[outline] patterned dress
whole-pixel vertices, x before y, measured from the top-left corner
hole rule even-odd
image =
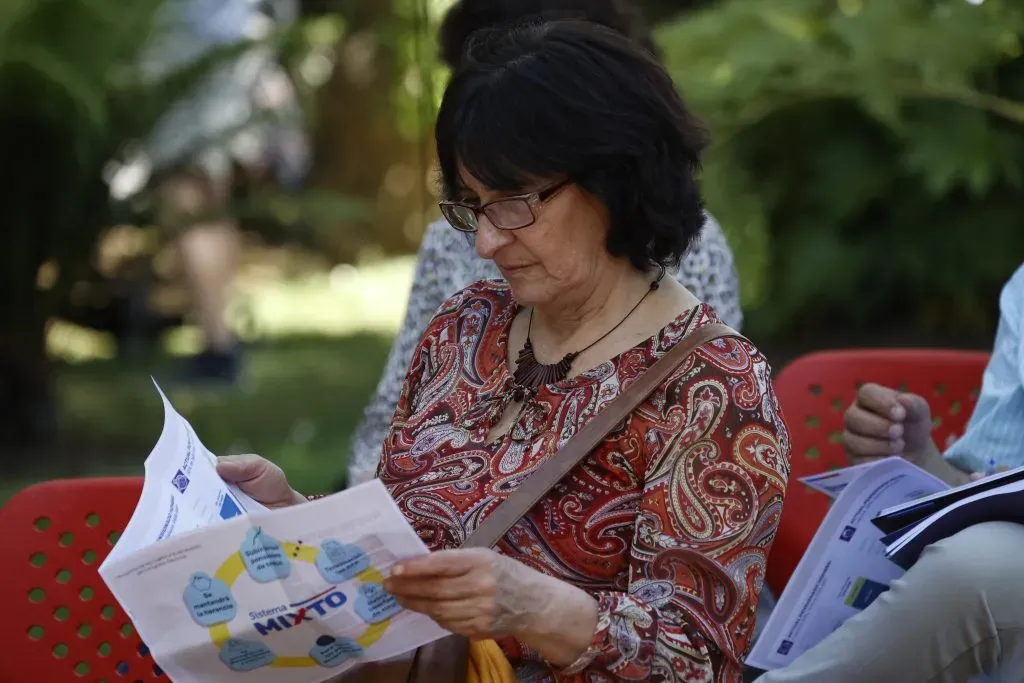
[[[476,255],[471,239],[453,229],[442,219],[428,226],[419,252],[404,321],[394,341],[377,387],[352,438],[348,463],[348,480],[351,485],[371,479],[381,456],[381,446],[393,416],[401,387],[414,349],[431,319],[446,299],[476,281],[502,277],[495,264]],[[740,332],[743,319],[740,307],[738,278],[731,249],[721,227],[709,213],[700,237],[687,252],[675,274],[676,278],[700,300],[712,306],[725,323]]]
[[[573,666],[556,671],[514,638],[500,642],[522,681],[741,681],[741,662],[753,634],[756,605],[788,478],[789,435],[775,397],[766,358],[749,342],[731,337],[707,343],[690,356],[633,414],[521,520],[497,547],[499,552],[588,591],[599,602],[599,622],[589,650]],[[506,282],[495,280],[476,283],[445,302],[415,349],[377,474],[425,543],[432,550],[454,548],[531,472],[680,339],[719,318],[706,303],[684,313],[652,337],[616,357],[574,377],[542,387],[524,405],[508,433],[489,443],[488,434],[511,400],[511,374],[506,363],[509,327],[519,308]]]

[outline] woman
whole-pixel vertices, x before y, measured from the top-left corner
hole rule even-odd
[[[502,277],[493,261],[481,259],[466,236],[453,230],[445,220],[440,219],[428,225],[420,247],[403,322],[395,337],[379,382],[352,437],[346,475],[347,485],[356,485],[373,478],[381,456],[381,447],[391,422],[412,353],[433,315],[448,297],[476,281]],[[547,20],[580,19],[605,26],[631,38],[653,54],[657,54],[651,33],[638,8],[622,0],[461,0],[450,7],[438,31],[439,50],[442,61],[454,72],[460,68],[465,45],[472,34],[481,29],[513,25],[533,16]],[[722,229],[710,213],[705,212],[706,220],[701,233],[670,273],[700,299],[713,307],[723,322],[740,332],[743,318],[739,303],[739,282],[732,251]],[[344,488],[346,481],[336,487]]]
[[[437,123],[437,148],[446,197],[441,206],[453,228],[475,233],[478,255],[494,262],[506,280],[480,281],[450,298],[435,315],[413,355],[377,474],[432,553],[395,566],[385,586],[405,607],[426,614],[457,635],[496,639],[521,680],[740,681],[740,663],[753,632],[755,607],[787,480],[789,444],[763,355],[745,339],[729,337],[705,344],[692,354],[610,435],[506,534],[495,550],[459,549],[461,542],[532,471],[671,348],[697,329],[717,321],[715,313],[664,272],[683,255],[704,221],[694,175],[705,136],[652,56],[621,35],[591,24],[570,22],[534,26],[479,39],[446,90]],[[224,460],[220,472],[256,498],[277,505],[302,501],[275,466],[255,456]]]

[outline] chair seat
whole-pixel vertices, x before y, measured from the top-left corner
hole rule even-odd
[[[0,583],[0,599],[10,607],[10,617],[0,621],[0,642],[4,643],[4,656],[0,658],[0,683],[84,681],[167,681],[134,631],[130,621],[99,577],[98,568],[127,524],[141,493],[142,478],[96,478],[55,480],[25,488],[0,509],[0,566],[4,566],[4,581]]]
[[[990,356],[987,352],[935,349],[855,349],[815,352],[799,358],[784,368],[775,379],[775,390],[791,435],[791,470],[780,523],[768,562],[766,581],[780,595],[829,509],[830,499],[798,482],[801,477],[849,466],[841,441],[845,410],[853,401],[861,385],[870,382],[921,395],[930,403],[933,417],[933,437],[941,449],[950,437],[961,435],[977,401],[983,373]]]

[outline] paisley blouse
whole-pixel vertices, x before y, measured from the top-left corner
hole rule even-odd
[[[480,258],[476,253],[472,236],[455,231],[443,218],[428,225],[416,260],[414,276],[403,321],[389,352],[385,366],[377,386],[352,437],[347,465],[348,484],[353,485],[372,479],[381,457],[381,446],[391,422],[412,353],[432,317],[448,297],[479,280],[501,278],[500,272],[492,261]],[[711,305],[724,322],[739,332],[743,323],[738,275],[732,251],[723,229],[710,213],[705,213],[706,220],[699,238],[689,249],[672,275],[699,299]]]
[[[581,463],[510,530],[496,550],[590,592],[599,604],[599,621],[589,649],[571,666],[559,670],[514,638],[499,641],[521,681],[741,681],[741,663],[753,634],[757,601],[788,478],[789,435],[777,403],[765,357],[747,340],[729,336],[702,345]],[[649,339],[588,371],[542,388],[523,405],[509,432],[489,443],[488,434],[511,400],[511,373],[507,363],[509,327],[519,307],[505,281],[487,280],[475,283],[449,299],[435,315],[414,352],[377,473],[425,544],[432,550],[456,548],[522,480],[669,349],[692,331],[719,319],[706,303],[683,314]]]

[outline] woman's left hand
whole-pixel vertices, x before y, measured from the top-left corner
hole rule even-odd
[[[513,636],[537,651],[555,666],[564,667],[577,660],[590,646],[598,621],[598,603],[591,595],[579,588],[554,577],[542,573],[489,549],[443,550],[397,563],[384,583],[384,589],[393,595],[403,607],[427,615],[447,631],[473,639],[483,639]]]
[[[490,549],[462,549],[436,552],[395,564],[384,584],[385,589],[394,596],[403,607],[427,615],[447,631],[472,638],[489,638],[513,635],[521,637],[530,631],[552,599],[551,578]]]

